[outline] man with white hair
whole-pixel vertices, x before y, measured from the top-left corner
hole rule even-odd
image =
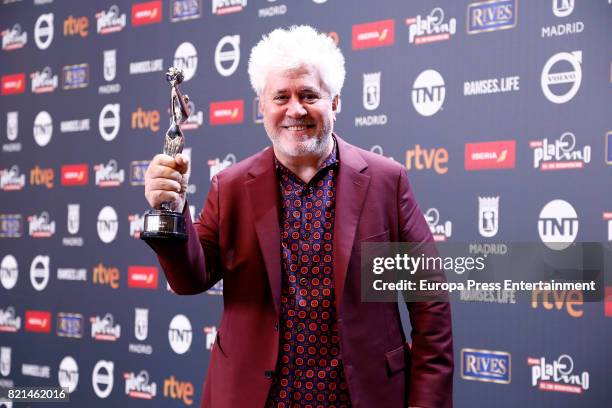
[[[169,200],[187,219],[188,242],[151,242],[173,290],[179,294],[196,294],[207,290],[220,280],[224,280],[224,310],[208,369],[202,407],[404,407],[451,408],[453,363],[450,306],[444,302],[408,302],[412,331],[412,345],[407,345],[397,303],[366,303],[361,300],[360,256],[362,242],[432,242],[432,236],[411,191],[405,169],[396,162],[348,144],[332,131],[345,74],[343,55],[330,38],[307,26],[293,26],[287,30],[277,29],[267,35],[252,49],[249,65],[251,83],[260,100],[260,108],[272,146],[215,175],[202,212],[192,223],[185,200],[187,162],[184,156],[155,155],[145,175],[145,196],[154,209]]]

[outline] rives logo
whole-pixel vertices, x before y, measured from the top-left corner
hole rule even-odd
[[[35,290],[39,291],[43,291],[46,287],[49,281],[50,273],[50,257],[45,255],[38,255],[34,257],[31,263],[30,270],[30,280],[32,285]]]
[[[511,355],[507,352],[466,348],[461,350],[461,379],[486,382],[491,382],[499,384],[509,384],[511,381]]]
[[[467,11],[467,33],[472,34],[481,33],[514,28],[517,24],[518,15],[517,10],[517,0],[488,0],[469,4]]]
[[[187,20],[195,19],[201,17],[202,11],[202,0],[170,0],[170,20],[173,22],[177,22]]]

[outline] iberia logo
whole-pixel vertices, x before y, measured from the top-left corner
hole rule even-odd
[[[355,50],[377,47],[389,46],[394,43],[394,19],[354,25],[352,28],[352,48]]]
[[[153,1],[142,3],[132,4],[131,16],[132,24],[134,26],[157,23],[161,22],[162,16],[162,0]]]
[[[63,165],[61,168],[61,183],[63,186],[88,185],[88,168],[87,164],[72,164],[70,165]]]
[[[213,102],[210,104],[209,119],[211,125],[221,125],[242,123],[244,119],[244,100],[233,100],[231,101]]]
[[[25,313],[25,331],[44,333],[49,333],[51,330],[51,313],[47,311],[39,311],[27,310]]]
[[[20,94],[25,92],[25,73],[20,73],[18,74],[6,75],[2,76],[1,81],[1,94],[3,95]]]
[[[152,289],[156,289],[158,285],[158,269],[153,266],[128,266],[128,287],[133,288]]]
[[[506,141],[497,141],[489,142],[469,143],[465,145],[465,170],[478,170],[501,169],[510,169],[515,167],[516,157],[516,140],[508,140]]]

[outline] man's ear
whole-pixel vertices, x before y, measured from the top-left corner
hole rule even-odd
[[[336,118],[337,111],[340,101],[340,97],[339,95],[335,95],[332,100],[332,108],[334,121]]]

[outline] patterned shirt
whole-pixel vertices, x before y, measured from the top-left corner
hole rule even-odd
[[[282,276],[279,356],[275,376],[266,407],[285,408],[301,407],[308,408],[349,408],[351,404],[341,356],[337,323],[337,311],[333,277],[333,240],[335,209],[336,177],[338,168],[337,147],[334,139],[334,148],[311,181],[305,183],[275,158],[282,205],[279,219],[281,230]]]

